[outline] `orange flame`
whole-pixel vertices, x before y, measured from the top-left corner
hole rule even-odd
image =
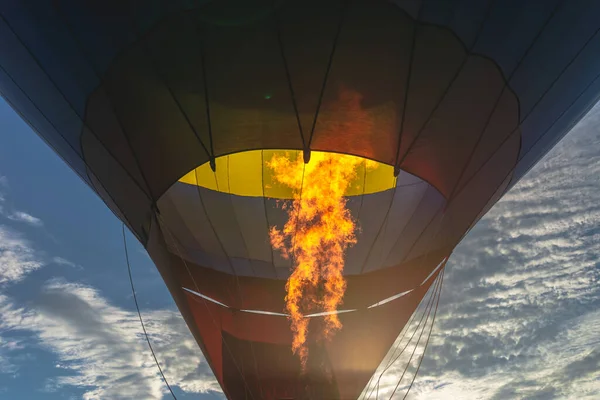
[[[342,327],[336,310],[342,303],[347,281],[343,276],[345,250],[356,242],[355,230],[356,226],[346,205],[345,193],[351,183],[356,176],[356,167],[365,161],[368,169],[374,167],[377,163],[352,156],[329,153],[313,153],[310,162],[305,165],[301,157],[291,162],[288,156],[274,155],[267,165],[274,173],[275,180],[291,188],[294,195],[292,206],[287,208],[288,219],[282,230],[273,227],[270,232],[270,237],[273,248],[280,250],[283,256],[293,260],[293,271],[286,284],[286,308],[289,313],[293,335],[292,349],[299,357],[304,368],[308,356],[307,337],[309,320],[304,315],[311,311],[332,313],[324,316],[324,326],[323,337],[329,338]]]

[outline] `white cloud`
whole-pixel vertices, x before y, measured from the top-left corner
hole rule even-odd
[[[40,219],[25,212],[19,210],[15,210],[11,205],[7,204],[7,198],[6,193],[9,189],[9,185],[7,177],[0,175],[0,215],[1,215],[13,221],[26,223],[32,226],[39,227],[43,226],[43,221]]]
[[[83,269],[80,265],[76,264],[73,262],[62,257],[57,256],[52,258],[51,262],[58,265],[70,267],[79,269]]]
[[[27,213],[20,211],[15,211],[6,216],[8,219],[19,222],[23,222],[33,226],[39,227],[43,226],[43,224],[42,220]]]
[[[600,198],[600,107],[596,107],[529,175],[501,200],[464,240],[450,259],[435,328],[421,370],[409,397],[415,399],[504,399],[509,398],[550,399],[561,398],[596,399],[600,394],[600,340],[598,335],[600,321]],[[384,389],[389,393],[391,383],[398,379],[397,372],[387,376]]]
[[[14,283],[20,281],[29,273],[42,267],[43,263],[31,246],[31,244],[17,233],[4,226],[0,226],[0,284]]]
[[[92,288],[77,284],[54,281],[45,287],[40,297],[30,309],[16,307],[5,297],[0,298],[2,327],[30,331],[43,347],[56,354],[59,360],[57,367],[71,374],[59,377],[46,384],[46,390],[58,389],[68,385],[85,389],[84,399],[128,399],[132,398],[161,399],[166,391],[143,337],[137,314],[112,305]],[[165,310],[143,312],[155,351],[171,385],[193,393],[219,389],[197,345],[177,312]]]

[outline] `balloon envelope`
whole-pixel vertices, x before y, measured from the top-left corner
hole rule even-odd
[[[228,398],[356,398],[462,237],[493,204],[580,119],[599,97],[600,3],[593,1],[334,1],[91,1],[60,0],[51,2],[12,1],[0,3],[0,90],[3,96],[107,204],[147,248]],[[290,202],[290,194],[274,187],[266,161],[282,150],[308,161],[313,151],[349,154],[382,164],[373,174],[360,167],[347,206],[360,227],[356,245],[347,251],[344,271],[348,284],[340,317],[344,327],[329,341],[310,340],[312,363],[304,374],[290,349],[291,333],[284,312],[285,283],[292,266],[269,245],[269,230],[286,222],[280,203]],[[321,315],[311,317],[318,326]]]

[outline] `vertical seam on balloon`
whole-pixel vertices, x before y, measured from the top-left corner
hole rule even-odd
[[[201,192],[200,186],[198,184],[198,179],[196,170],[194,170],[196,178],[197,184],[196,186],[199,200],[203,211],[207,218],[208,224],[210,227],[225,257],[233,275],[237,277],[237,275],[233,267],[233,265],[228,254],[221,241],[218,235],[213,223],[207,210],[202,197]]]
[[[486,21],[491,13],[492,6],[496,0],[491,0],[488,4],[488,8],[485,17],[483,18],[479,27],[473,43],[469,49],[465,48],[465,53],[461,62],[452,78],[449,82],[431,111],[409,144],[404,154],[400,160],[396,159],[395,168],[399,169],[425,129],[446,98],[466,65],[473,50],[478,43]],[[419,23],[418,19],[415,23]],[[415,60],[411,60],[412,63]]]
[[[319,115],[329,76],[335,54],[347,11],[348,5],[351,0],[343,0],[340,12],[340,17],[335,35],[327,66],[325,72],[324,78],[318,99],[317,107],[315,113],[312,124],[309,138],[308,143],[308,150],[310,150],[311,145]]]
[[[273,4],[275,25],[276,32],[280,53],[284,67],[289,90],[296,119],[304,150],[308,147],[304,135],[294,89],[290,71],[289,67],[285,53],[283,41],[277,13],[275,4],[277,0],[273,0]]]
[[[209,89],[207,75],[205,43],[204,44],[205,39],[204,30],[198,32],[199,29],[198,24],[195,24],[196,30],[201,36],[200,43],[200,49],[201,63],[203,84],[204,88],[205,100],[205,109],[207,121],[207,126],[209,137],[209,141],[210,151],[212,159],[211,162],[214,163],[214,156],[215,158],[212,130],[211,114]],[[216,170],[216,163],[214,167]],[[211,163],[211,167],[213,166]]]
[[[370,256],[373,249],[374,245],[379,237],[383,228],[383,227],[387,220],[390,212],[393,206],[396,196],[395,197],[396,192],[396,188],[394,188],[389,204],[383,219],[380,225],[377,233],[371,245],[363,262],[360,274],[364,273],[364,271]]]
[[[233,202],[233,197],[235,196],[232,192],[230,185],[230,173],[231,171],[229,163],[230,157],[227,157],[227,168],[228,190],[228,195],[232,209],[232,214],[239,231],[245,251],[247,258],[247,260],[250,265],[253,275],[256,276],[256,272],[253,265],[248,246],[245,239],[244,234],[241,228],[241,225],[238,219],[235,206]]]
[[[561,5],[564,4],[564,0],[559,2],[558,2],[524,53],[511,73],[505,81],[504,79],[504,84],[500,93],[496,99],[491,111],[479,135],[477,140],[472,149],[467,161],[463,166],[462,170],[448,198],[448,204],[452,201],[454,193],[455,193],[468,167],[471,162],[488,126],[490,124],[494,114],[506,90],[509,86],[510,82],[520,67],[523,62],[527,57],[532,49],[534,48],[536,43],[543,33],[550,22],[556,14]]]
[[[264,175],[265,173],[265,169],[264,150],[261,150],[261,177],[262,183],[263,201],[265,216],[267,227],[267,240],[269,240],[268,244],[271,256],[271,263],[273,270],[274,278],[277,278],[277,273],[274,261],[274,253],[273,248],[271,244],[269,235],[270,231],[270,224],[268,215],[268,211],[265,193],[265,179]]]
[[[414,56],[416,45],[416,41],[419,25],[419,19],[423,7],[423,3],[420,3],[416,20],[413,20],[413,25],[410,51],[409,56],[409,66],[405,81],[405,87],[400,124],[398,136],[396,153],[394,161],[394,168],[397,168],[401,144],[401,140],[403,135],[406,112],[409,97],[408,95],[412,78],[412,72],[414,65]],[[394,170],[395,175],[399,175],[397,174]]]
[[[425,233],[431,225],[436,218],[441,215],[440,220],[438,224],[437,230],[432,239],[432,241],[437,238],[437,234],[441,228],[445,215],[441,211],[444,209],[442,204],[433,215],[426,225],[421,231],[407,251],[405,256],[401,262],[409,261],[408,258]],[[425,253],[429,254],[430,250]]]
[[[91,61],[89,54],[85,51],[83,46],[79,39],[75,34],[71,25],[67,20],[57,2],[53,2],[54,8],[62,20],[62,22],[65,27],[89,66],[96,76],[102,87],[106,88],[104,85],[104,80]],[[147,188],[151,197],[152,197],[151,187],[144,173],[139,159],[134,151],[132,144],[129,137],[126,132],[125,126],[122,121],[111,99],[107,98],[111,106],[112,111],[121,129],[123,135],[131,153],[131,155],[143,181]],[[108,147],[103,144],[108,153],[116,159],[109,150]],[[89,100],[85,102],[89,104]],[[98,137],[96,138],[102,143]],[[153,199],[151,203],[155,203]],[[131,176],[134,181],[133,176]]]
[[[78,114],[73,104],[69,101],[64,93],[58,86],[54,80],[44,68],[38,58],[34,55],[32,51],[16,33],[12,26],[8,22],[1,11],[0,14],[0,19],[4,23],[24,49],[26,50],[38,67],[48,79],[48,81],[52,84],[68,106],[81,122],[83,126],[87,128],[105,148],[109,154],[125,172],[146,196],[152,201],[152,196],[144,190],[117,158],[112,154],[96,134],[86,123],[84,118]],[[81,138],[78,139],[81,143]],[[82,158],[83,154],[81,154]]]

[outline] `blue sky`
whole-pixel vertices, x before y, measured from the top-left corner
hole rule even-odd
[[[456,250],[448,266],[438,317],[427,355],[410,397],[415,399],[596,398],[600,397],[600,294],[598,260],[600,242],[600,108],[596,108],[483,219]],[[4,102],[0,100],[0,397],[19,399],[73,399],[168,398],[142,337],[128,282],[120,223],[104,205]],[[214,380],[152,263],[132,236],[128,235],[132,268],[138,296],[154,347],[179,398],[221,399]],[[384,377],[382,391],[389,393],[399,371],[393,367]]]

